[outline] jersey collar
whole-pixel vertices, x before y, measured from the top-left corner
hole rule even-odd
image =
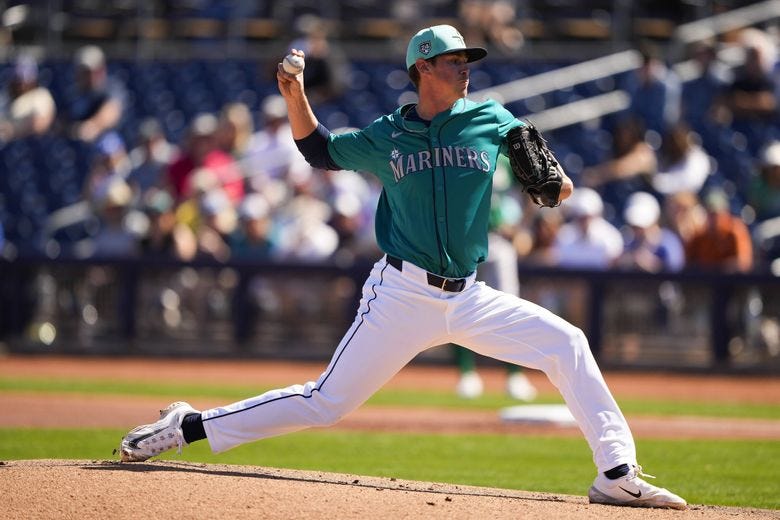
[[[474,102],[465,98],[460,98],[454,102],[450,108],[437,114],[430,123],[428,123],[407,117],[412,110],[417,105],[414,103],[408,103],[398,108],[392,115],[393,124],[400,130],[416,133],[427,133],[429,126],[437,123],[466,111]]]

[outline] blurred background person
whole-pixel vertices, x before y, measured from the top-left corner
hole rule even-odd
[[[624,244],[622,236],[618,229],[603,217],[604,204],[598,192],[590,188],[581,187],[576,189],[563,208],[568,221],[561,226],[555,241],[555,256],[558,266],[569,268],[597,269],[601,270],[610,268],[623,251]]]
[[[757,173],[752,179],[749,189],[748,202],[755,212],[757,222],[762,222],[773,218],[780,217],[780,140],[776,140],[769,143],[762,152],[759,160]]]
[[[229,245],[232,258],[254,260],[271,259],[275,247],[274,238],[274,225],[270,205],[262,194],[252,193],[245,197],[238,208],[238,224],[229,237]]]
[[[686,255],[686,262],[690,267],[708,271],[718,271],[726,273],[745,273],[751,270],[753,262],[753,246],[748,228],[740,218],[732,214],[729,207],[729,201],[725,192],[718,188],[713,188],[704,197],[704,206],[707,212],[706,222],[693,234],[685,245]]]
[[[313,179],[309,178],[294,187],[296,194],[290,201],[278,210],[276,222],[279,227],[277,248],[275,257],[279,260],[302,262],[323,262],[331,259],[338,249],[339,245],[339,236],[336,230],[329,224],[333,211],[329,204],[317,196]]]
[[[38,82],[38,65],[34,58],[23,54],[16,59],[11,77],[7,84],[6,88],[0,95],[0,142],[13,140],[31,135],[41,135],[49,131],[56,116],[56,104],[49,90]]]
[[[691,239],[705,224],[707,218],[705,209],[700,203],[698,196],[692,192],[681,191],[669,195],[665,198],[663,206],[663,216],[667,226],[679,237],[684,244],[688,243]]]
[[[100,137],[94,145],[92,155],[89,172],[87,174],[82,191],[84,198],[88,200],[94,200],[102,196],[105,191],[105,186],[118,179],[125,183],[131,167],[130,162],[124,143],[117,133],[111,132]]]
[[[553,255],[557,260],[557,266],[568,269],[606,270],[612,267],[617,259],[623,253],[624,243],[620,231],[603,217],[604,207],[600,194],[594,190],[586,187],[578,187],[562,208],[567,221],[560,227],[555,242]],[[559,289],[561,296],[555,298],[547,296],[551,303],[556,303],[563,317],[582,328],[586,327],[590,310],[588,281],[579,279],[570,279]]]
[[[633,76],[629,78],[629,83],[626,89],[630,96],[631,101],[628,112],[639,119],[643,123],[644,127],[655,132],[659,135],[663,135],[671,125],[678,121],[680,116],[680,103],[681,87],[679,79],[664,63],[661,52],[656,45],[649,42],[643,42],[639,47],[641,58],[641,64]]]
[[[664,136],[660,151],[658,170],[651,178],[652,188],[657,192],[664,195],[681,191],[699,192],[712,172],[712,159],[704,150],[697,141],[695,136],[685,122],[680,122],[670,127]]]
[[[205,193],[200,200],[200,218],[195,233],[197,244],[195,258],[203,260],[214,260],[220,262],[225,262],[230,259],[231,253],[229,239],[230,234],[234,231],[237,223],[235,211],[229,197],[226,192],[219,188],[214,188]]]
[[[381,189],[372,177],[353,171],[340,170],[336,171],[317,171],[314,177],[318,182],[317,190],[320,198],[329,204],[332,210],[328,223],[339,235],[339,246],[335,257],[343,265],[350,265],[358,258],[372,258],[381,255],[375,241],[373,212],[378,202]]]
[[[306,66],[303,73],[305,83],[307,87],[307,96],[313,106],[320,105],[339,97],[346,91],[349,74],[349,63],[339,43],[330,38],[330,25],[328,21],[310,13],[300,16],[295,22],[295,27],[301,36],[290,43],[289,49],[298,49],[305,53]]]
[[[645,127],[641,119],[633,116],[624,116],[617,121],[612,134],[612,143],[611,158],[599,164],[585,168],[582,173],[582,184],[587,187],[596,188],[608,203],[612,205],[622,204],[629,194],[640,189],[645,189],[649,180],[657,171],[657,157],[654,149],[645,138]]]
[[[99,230],[92,240],[92,257],[103,258],[125,258],[138,257],[140,252],[139,237],[129,229],[125,218],[130,208],[132,200],[132,190],[122,178],[112,177],[100,186],[95,196],[96,212],[99,222]]]
[[[250,139],[243,164],[248,176],[248,185],[250,190],[264,194],[272,207],[277,207],[291,196],[290,185],[295,183],[300,179],[310,176],[312,169],[297,149],[287,118],[287,107],[281,95],[274,94],[266,97],[261,104],[261,127]]]
[[[156,259],[161,258],[188,261],[195,257],[197,246],[194,233],[189,227],[177,221],[176,217],[173,197],[165,189],[153,188],[145,192],[141,204],[141,208],[148,220],[146,231],[140,241],[140,248],[143,258]]]
[[[202,113],[195,116],[191,122],[184,140],[184,145],[178,157],[169,167],[167,173],[168,182],[177,201],[181,201],[189,192],[193,172],[201,168],[206,168],[213,174],[217,182],[229,197],[233,204],[238,204],[244,197],[244,180],[240,169],[231,156],[219,148],[217,136],[219,124],[217,117],[209,113]]]
[[[226,104],[220,112],[218,124],[217,135],[218,147],[223,151],[227,153],[236,161],[240,161],[246,155],[250,140],[254,131],[254,124],[251,111],[245,103],[239,102],[232,102]]]
[[[461,0],[458,4],[458,10],[459,26],[465,39],[475,45],[490,45],[503,54],[510,54],[518,52],[522,47],[525,41],[524,36],[517,24],[518,20],[518,15],[516,2],[508,0]]]
[[[149,190],[166,187],[166,172],[170,165],[179,153],[177,147],[168,141],[159,121],[155,117],[144,118],[139,126],[137,145],[129,152],[130,167],[131,169],[127,179],[139,200],[143,200]]]
[[[682,84],[681,99],[681,119],[694,129],[700,132],[716,121],[714,112],[727,86],[732,82],[732,71],[727,65],[718,59],[717,48],[715,43],[711,41],[694,42],[690,47],[690,57],[696,68],[696,77],[687,81]]]
[[[79,49],[76,53],[74,61],[76,86],[67,98],[63,113],[68,133],[72,138],[88,142],[92,142],[105,133],[116,129],[122,120],[127,101],[127,91],[125,85],[117,77],[109,75],[105,55],[99,46],[89,45]]]
[[[773,75],[777,52],[775,45],[764,31],[757,29],[749,28],[740,32],[739,40],[744,56],[744,62],[735,69],[733,80],[726,88],[717,112],[721,124],[745,135],[748,152],[755,155],[762,149],[775,132],[778,112],[778,90],[780,86]]]
[[[558,264],[558,255],[556,246],[556,242],[559,231],[563,223],[563,219],[559,210],[541,211],[535,213],[531,221],[530,228],[530,246],[528,250],[522,258],[522,263],[530,266],[549,267],[554,266]]]
[[[646,192],[638,192],[631,195],[624,210],[624,220],[630,228],[627,232],[624,250],[615,262],[615,266],[620,268],[654,273],[661,272],[675,272],[680,270],[684,267],[685,259],[685,252],[681,240],[675,233],[659,224],[661,216],[661,206],[654,196]]]

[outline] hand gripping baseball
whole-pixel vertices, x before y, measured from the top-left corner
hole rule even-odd
[[[554,207],[560,205],[560,198],[563,181],[563,173],[560,165],[548,147],[545,140],[534,126],[529,122],[511,129],[507,134],[508,153],[512,171],[520,184],[538,206]]]

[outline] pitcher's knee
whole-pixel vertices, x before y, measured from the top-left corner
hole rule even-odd
[[[584,355],[590,355],[590,347],[585,333],[579,328],[569,324],[568,326],[560,330],[554,342],[556,346],[550,353],[552,357],[559,360],[564,359],[577,359]]]
[[[331,426],[337,423],[348,413],[353,409],[344,402],[335,402],[316,392],[313,396],[315,400],[312,404],[316,407],[315,422],[314,426]]]

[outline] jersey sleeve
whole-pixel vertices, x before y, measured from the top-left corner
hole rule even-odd
[[[508,153],[508,146],[506,140],[506,136],[510,129],[524,125],[523,121],[517,118],[503,106],[496,102],[494,102],[494,108],[497,124],[498,137],[501,143],[500,153],[506,156]]]
[[[341,134],[330,134],[328,142],[328,151],[333,161],[346,170],[361,171],[372,171],[371,167],[373,156],[372,150],[374,149],[372,136],[372,127],[370,126],[365,129]]]

